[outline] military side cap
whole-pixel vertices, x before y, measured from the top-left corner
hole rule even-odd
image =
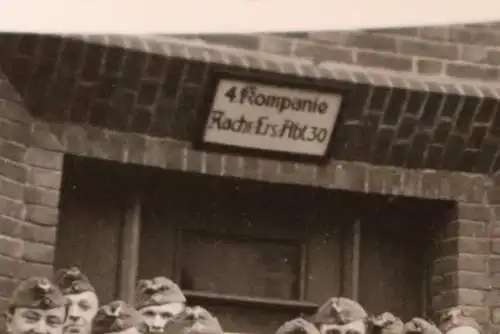
[[[167,323],[164,333],[167,334],[225,334],[217,318],[205,309],[199,306],[187,308],[173,319]]]
[[[92,334],[103,334],[119,332],[135,327],[139,329],[143,324],[142,318],[138,311],[134,309],[131,305],[119,300],[110,303],[99,308],[97,313],[93,320],[92,327]]]
[[[453,329],[461,327],[470,327],[476,329],[479,333],[483,332],[481,327],[474,318],[467,315],[461,309],[457,308],[453,308],[442,314],[441,319],[440,317],[439,327],[442,333],[445,333]]]
[[[149,280],[140,280],[137,285],[136,290],[135,307],[138,309],[153,305],[161,305],[171,303],[185,303],[186,299],[179,287],[179,286],[169,279],[165,277],[156,277]]]
[[[441,334],[441,331],[433,324],[421,318],[416,317],[411,320],[405,324],[405,333],[420,334]]]
[[[76,294],[88,291],[96,292],[94,288],[86,276],[82,273],[78,267],[72,267],[65,269],[61,269],[57,271],[54,277],[54,281],[64,295],[72,294]]]
[[[373,327],[380,329],[381,334],[405,334],[405,326],[401,319],[389,312],[385,312],[381,314],[370,319],[370,322]]]
[[[335,297],[330,299],[317,310],[315,317],[315,322],[321,324],[334,324],[341,325],[360,320],[364,320],[367,318],[367,314],[363,307],[355,301],[344,297]]]
[[[310,322],[302,318],[296,318],[292,320],[284,323],[276,332],[276,334],[319,334],[318,329]]]
[[[48,309],[52,309],[67,305],[67,300],[58,287],[53,284],[48,278],[42,277],[31,277],[19,284],[14,290],[9,303],[9,308],[27,308]]]

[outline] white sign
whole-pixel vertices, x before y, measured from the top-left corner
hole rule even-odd
[[[341,94],[318,92],[302,89],[286,88],[257,84],[234,80],[221,79],[219,82],[205,128],[204,141],[206,143],[254,149],[273,151],[321,157],[325,154],[332,134],[342,99]]]

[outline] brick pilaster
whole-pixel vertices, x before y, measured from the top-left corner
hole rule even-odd
[[[7,300],[18,279],[28,272],[33,262],[28,255],[30,246],[26,236],[36,227],[27,220],[27,208],[24,203],[24,198],[29,169],[24,160],[30,140],[29,132],[31,119],[19,96],[0,70],[0,308],[4,309]]]
[[[487,301],[488,305],[490,308],[490,318],[492,327],[492,331],[496,331],[500,330],[500,225],[499,221],[500,215],[500,173],[496,172],[491,179],[492,183],[490,191],[488,193],[488,200],[491,206],[492,223],[489,228],[490,241],[489,248],[490,254],[489,258],[490,288]]]
[[[62,157],[62,152],[54,153],[47,150],[40,149],[32,145],[38,138],[34,136],[32,119],[20,97],[11,85],[0,73],[0,308],[3,309],[12,290],[19,280],[34,275],[52,276],[54,251],[58,218],[59,185],[61,181]]]
[[[489,294],[491,288],[489,263],[490,251],[490,230],[492,223],[492,218],[490,206],[487,195],[491,187],[491,180],[486,176],[478,176],[465,179],[453,185],[448,183],[446,187],[453,193],[450,199],[454,199],[453,208],[449,211],[447,216],[440,218],[447,221],[438,221],[436,225],[440,226],[436,231],[435,240],[437,248],[432,267],[432,277],[430,286],[432,298],[432,307],[437,315],[442,311],[455,306],[460,306],[478,320],[487,330],[490,326],[490,314],[488,302]]]

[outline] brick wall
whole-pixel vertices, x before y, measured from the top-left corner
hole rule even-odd
[[[448,26],[357,31],[321,32],[268,35],[189,36],[212,43],[253,50],[308,59],[316,63],[333,62],[431,76],[486,80],[497,81],[500,77],[500,26],[493,24],[464,25]]]
[[[318,167],[294,163],[193,151],[188,142],[189,129],[192,125],[207,69],[214,64],[205,58],[224,59],[215,66],[242,67],[246,64],[266,64],[268,72],[294,65],[295,75],[303,75],[312,69],[294,61],[278,63],[278,58],[241,57],[211,49],[185,49],[156,42],[143,49],[130,50],[123,46],[54,37],[26,36],[22,38],[3,35],[0,39],[0,63],[31,113],[31,118],[19,102],[13,103],[10,94],[0,95],[4,102],[3,114],[17,116],[16,122],[24,132],[22,136],[4,130],[0,133],[11,142],[28,139],[14,155],[0,154],[10,161],[17,159],[22,176],[15,203],[21,212],[12,222],[13,238],[22,250],[2,257],[15,264],[14,274],[0,272],[0,279],[12,276],[17,279],[31,273],[48,273],[51,269],[58,214],[58,207],[63,155],[68,154],[205,174],[231,176],[255,180],[309,185],[337,189],[457,201],[457,209],[449,218],[448,228],[440,237],[440,253],[434,264],[433,293],[432,307],[438,311],[456,305],[466,306],[489,328],[495,329],[495,295],[494,238],[494,195],[496,189],[488,174],[496,165],[493,157],[498,148],[495,121],[497,99],[493,89],[487,104],[474,95],[468,104],[465,98],[451,108],[454,115],[466,115],[481,104],[489,118],[478,123],[454,116],[446,133],[464,139],[472,136],[475,123],[490,137],[489,144],[495,146],[489,151],[480,146],[477,151],[486,152],[486,168],[474,170],[470,165],[456,172],[458,164],[444,169],[421,164],[411,169],[404,164],[372,159],[373,148],[364,147],[369,156],[335,156],[327,166]],[[379,133],[398,132],[402,123],[398,119],[391,127],[381,122],[391,110],[398,111],[402,102],[417,99],[417,110],[424,110],[422,101],[430,100],[432,86],[437,88],[443,98],[442,85],[418,83],[417,87],[426,87],[426,92],[383,86],[372,86],[366,83],[355,83],[354,96],[358,98],[358,106],[348,111],[354,113],[340,124],[341,133],[347,129],[358,129],[348,137],[337,137],[339,152],[352,151],[353,138],[370,127],[372,137],[365,137],[363,142],[372,144]],[[435,134],[440,118],[434,117],[430,128],[420,112],[410,116],[413,126],[424,130],[411,135],[411,140],[404,142],[404,147],[422,151],[413,139]],[[5,178],[15,179],[17,169],[0,170]],[[454,127],[459,123],[468,128],[462,137]],[[462,145],[457,154],[462,157],[471,150]],[[453,83],[449,95],[456,98],[459,91]],[[1,296],[7,296],[13,287],[6,284]],[[136,38],[128,41],[128,45],[145,44]],[[397,82],[397,78],[383,77],[381,81]],[[186,53],[191,55],[190,61],[179,57]],[[372,105],[367,96],[377,96]],[[366,72],[355,76],[369,78]],[[1,86],[12,91],[8,83]],[[410,94],[401,101],[401,94]]]
[[[491,292],[488,299],[488,303],[491,308],[491,322],[498,327],[495,328],[500,328],[500,225],[498,221],[500,217],[500,175],[497,171],[492,178],[492,187],[488,194],[488,198],[491,205],[493,217],[493,222],[489,227],[491,238],[491,252],[489,265],[491,276]]]
[[[285,73],[297,76],[308,76],[308,80],[329,80],[344,85],[351,90],[349,107],[339,117],[333,139],[332,157],[337,160],[360,161],[374,164],[433,169],[458,170],[466,172],[488,173],[500,168],[500,114],[499,110],[500,90],[482,85],[465,85],[458,83],[443,83],[383,75],[365,69],[347,72],[342,69],[337,71],[325,70],[290,59],[276,58],[262,54],[245,55],[239,52],[188,46],[154,40],[143,43],[136,38],[96,39],[91,41],[32,35],[16,36],[3,35],[0,39],[3,51],[0,57],[0,63],[14,85],[22,94],[29,110],[37,117],[56,122],[84,123],[130,133],[146,133],[155,137],[167,137],[188,142],[192,138],[195,122],[198,117],[197,109],[204,99],[203,93],[209,70],[216,68],[236,69],[248,73],[263,69],[276,75]]]
[[[42,219],[44,208],[40,206],[41,202],[38,198],[50,196],[45,190],[46,184],[43,170],[37,167],[43,167],[43,162],[50,158],[48,155],[40,155],[30,147],[30,140],[31,118],[24,106],[20,96],[11,85],[2,72],[0,72],[0,308],[4,309],[8,298],[19,279],[25,278],[35,274],[50,275],[52,268],[56,224],[55,215],[53,221]]]

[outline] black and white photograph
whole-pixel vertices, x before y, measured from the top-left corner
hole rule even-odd
[[[500,21],[311,31],[232,33],[147,34],[27,33],[0,32],[0,327],[7,334],[500,334],[500,136]]]

